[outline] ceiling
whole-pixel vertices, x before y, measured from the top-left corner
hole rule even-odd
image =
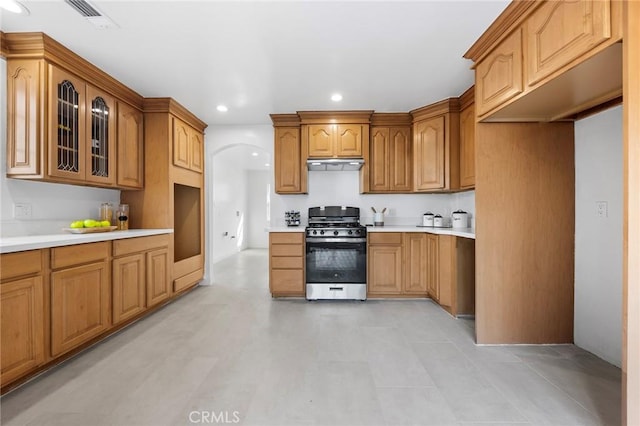
[[[236,124],[240,125],[271,124],[268,114],[312,110],[366,109],[383,112],[406,111],[449,97],[458,96],[473,83],[472,64],[461,56],[508,4],[505,0],[473,1],[216,1],[89,1],[93,6],[117,25],[115,29],[99,30],[62,0],[34,1],[20,0],[31,13],[27,16],[3,12],[0,16],[0,27],[4,32],[43,31],[145,97],[172,97],[210,125]],[[343,102],[331,102],[330,95],[336,92],[343,94]],[[218,104],[228,105],[226,114],[215,110]]]

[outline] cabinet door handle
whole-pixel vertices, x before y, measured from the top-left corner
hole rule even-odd
[[[345,289],[342,287],[329,287],[329,290],[337,290],[342,291]]]

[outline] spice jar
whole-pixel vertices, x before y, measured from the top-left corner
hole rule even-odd
[[[129,208],[128,204],[120,204],[118,208],[116,216],[117,220],[117,224],[118,230],[127,230],[128,228],[129,212]]]

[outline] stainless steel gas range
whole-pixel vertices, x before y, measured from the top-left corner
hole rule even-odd
[[[367,260],[366,247],[366,227],[360,225],[359,219],[360,213],[358,207],[326,206],[309,208],[309,221],[306,231],[306,296],[307,300],[332,299],[366,300],[367,291],[366,282]]]

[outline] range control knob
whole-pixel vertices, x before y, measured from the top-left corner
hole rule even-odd
[[[350,229],[348,232],[349,235],[352,235],[353,233],[352,229],[351,231]]]
[[[362,230],[358,229],[356,231],[355,229],[355,234],[358,235],[360,235],[361,231]]]
[[[317,231],[315,230],[313,230],[313,235],[316,235],[317,233]]]
[[[339,234],[339,231],[335,231],[332,233],[336,236],[340,235]]]
[[[322,229],[320,232],[321,235],[324,235],[324,231]]]

